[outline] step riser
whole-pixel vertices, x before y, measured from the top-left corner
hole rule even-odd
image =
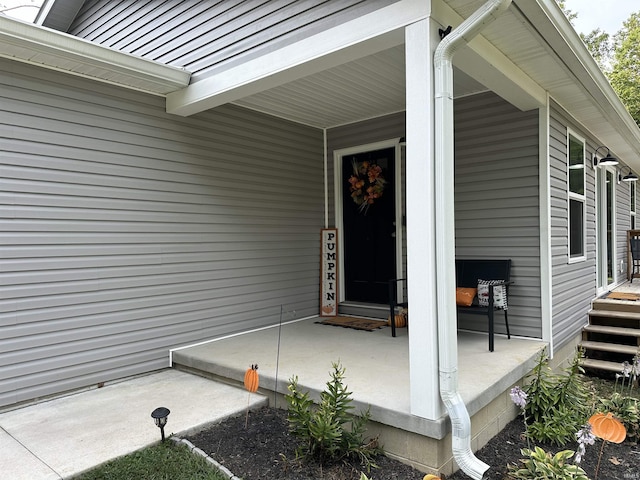
[[[640,352],[640,302],[600,299],[593,302],[592,309],[588,314],[589,324],[583,329],[581,347],[585,350],[584,369],[599,370],[620,373],[622,369],[622,361],[632,361],[634,356]]]

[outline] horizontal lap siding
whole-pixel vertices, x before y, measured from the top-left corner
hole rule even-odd
[[[241,62],[353,19],[397,1],[393,0],[343,0],[339,1],[301,0],[227,0],[175,1],[88,0],[68,31],[73,35],[113,48],[171,65],[184,67],[197,76],[204,74],[212,68],[228,68]]]
[[[586,260],[569,264],[569,245],[567,167],[567,127],[587,140],[587,160],[593,150],[593,144],[581,130],[557,104],[551,104],[549,132],[551,213],[551,233],[553,316],[552,330],[555,348],[558,348],[574,337],[587,322],[587,312],[596,293],[596,251],[595,180],[593,168],[589,168],[590,162],[586,161],[586,219],[587,223],[586,240]]]
[[[540,275],[540,260],[538,111],[522,112],[493,94],[487,93],[459,99],[455,103],[455,200],[456,256],[462,258],[512,258],[512,285],[509,291],[509,322],[512,334],[541,338]],[[480,322],[478,316],[459,315],[459,327],[471,329],[486,329],[486,321]],[[500,314],[495,328],[500,332],[504,331]]]
[[[234,107],[225,107],[187,119],[166,115],[161,99],[52,73],[44,83],[39,70],[4,60],[0,62],[0,228],[0,406],[167,366],[169,348],[278,322],[282,304],[287,319],[315,314],[318,308],[319,231],[323,224],[323,193],[322,132]]]

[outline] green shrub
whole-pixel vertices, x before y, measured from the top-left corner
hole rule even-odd
[[[516,465],[509,465],[508,470],[508,478],[516,480],[541,480],[545,479],[562,480],[589,480],[584,470],[578,466],[566,462],[575,454],[570,450],[561,451],[552,456],[539,447],[535,447],[534,451],[526,449],[521,450],[522,455],[527,458],[520,460],[522,464],[521,469]]]
[[[562,445],[574,439],[576,433],[586,421],[592,409],[593,404],[592,395],[582,376],[583,370],[580,366],[582,351],[577,351],[568,368],[561,374],[553,374],[548,365],[548,358],[544,350],[539,356],[536,366],[531,375],[531,381],[524,389],[527,395],[527,401],[524,411],[527,424],[527,435],[536,441]]]
[[[289,393],[286,397],[288,405],[288,418],[290,431],[302,441],[296,453],[300,455],[317,457],[320,461],[335,460],[346,457],[358,458],[362,464],[368,467],[373,466],[373,458],[382,451],[375,439],[365,444],[364,439],[365,427],[370,417],[368,410],[360,415],[352,415],[351,395],[344,383],[344,368],[338,363],[333,363],[333,370],[331,374],[331,380],[327,382],[325,391],[320,394],[320,403],[316,406],[309,397],[308,392],[300,392],[297,376],[291,379],[288,387]]]

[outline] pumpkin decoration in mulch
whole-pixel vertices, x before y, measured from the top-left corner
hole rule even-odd
[[[609,441],[618,444],[623,442],[626,437],[626,428],[620,421],[613,417],[613,413],[610,412],[606,413],[597,413],[590,417],[588,421],[592,427],[592,433],[596,436],[606,441]]]
[[[423,477],[423,480],[441,480],[441,477],[436,476],[432,474],[428,474]]]
[[[249,392],[254,393],[258,390],[259,385],[258,364],[252,364],[250,368],[246,372],[244,378],[244,386]]]
[[[258,364],[252,364],[250,368],[245,372],[244,381],[244,385],[246,389],[249,393],[247,404],[245,419],[245,429],[248,425],[248,421],[249,405],[250,401],[251,393],[255,393],[258,389],[259,385]]]
[[[605,444],[608,441],[618,444],[624,441],[626,437],[626,428],[620,421],[615,418],[611,412],[605,413],[597,413],[591,416],[588,421],[591,426],[591,433],[597,437],[602,439],[603,441],[600,451],[594,477],[597,480],[600,466]]]

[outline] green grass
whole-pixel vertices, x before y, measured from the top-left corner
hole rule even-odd
[[[140,480],[226,480],[226,477],[202,457],[189,451],[186,445],[178,444],[172,441],[167,441],[141,450],[111,461],[81,475],[76,479],[83,480],[129,480],[133,479]]]

